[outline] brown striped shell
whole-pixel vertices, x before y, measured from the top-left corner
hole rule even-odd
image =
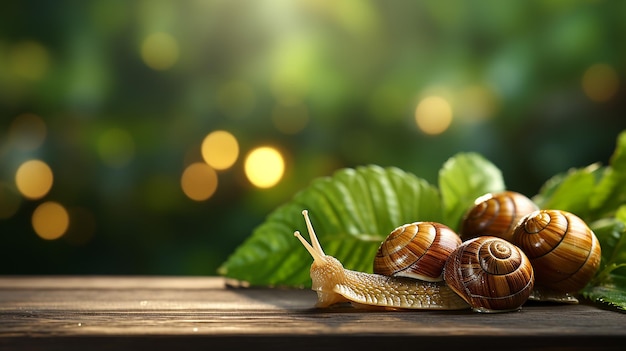
[[[511,243],[500,238],[489,236],[482,236],[466,241],[452,253],[444,268],[444,279],[448,285],[470,305],[474,311],[483,312],[501,312],[519,309],[527,301],[534,286],[534,276],[533,269],[526,255],[517,247]]]
[[[465,240],[479,236],[494,236],[503,238],[511,242],[512,237],[512,233],[519,220],[526,215],[538,209],[537,205],[530,199],[523,194],[511,191],[504,191],[497,193],[488,193],[476,199],[473,206],[466,213],[463,218],[459,234],[463,240]]]
[[[439,281],[443,280],[442,273],[445,262],[450,253],[461,244],[461,239],[453,230],[442,224],[434,222],[415,222],[400,226],[393,230],[381,244],[374,259],[373,269],[375,273],[390,276],[403,276],[428,281]]]
[[[600,244],[594,233],[581,218],[569,212],[558,210],[540,210],[532,213],[523,218],[515,230],[512,241],[523,250],[530,260],[535,270],[537,285],[561,292],[576,292],[584,287],[594,275],[599,267],[601,254]]]

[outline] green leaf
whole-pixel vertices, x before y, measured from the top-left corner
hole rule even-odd
[[[615,217],[613,218],[614,224],[613,229],[609,237],[605,237],[602,232],[595,232],[600,242],[604,257],[606,254],[606,265],[626,265],[626,205],[621,205],[615,212]]]
[[[619,260],[620,252],[619,248],[625,244],[621,241],[626,241],[626,236],[624,235],[625,223],[622,221],[615,218],[604,218],[593,222],[589,225],[597,237],[601,247],[601,266],[597,275],[602,277],[611,271],[603,271],[608,267],[617,263],[626,263],[626,260]]]
[[[626,172],[622,173],[611,166],[604,169],[603,176],[596,187],[590,201],[591,208],[596,218],[607,217],[614,215],[617,208],[626,202]]]
[[[438,191],[424,180],[395,168],[383,168],[375,165],[353,169],[341,169],[331,176],[315,179],[310,186],[296,194],[290,202],[276,209],[235,251],[219,269],[220,274],[255,285],[310,286],[309,267],[313,259],[292,234],[296,230],[307,232],[301,210],[308,209],[313,225],[326,254],[336,257],[349,269],[371,272],[373,257],[381,241],[394,229],[400,225],[417,221],[441,221],[442,213]]]
[[[622,311],[626,311],[626,207],[626,132],[622,132],[618,138],[616,149],[611,158],[610,165],[602,170],[600,179],[590,197],[590,209],[592,213],[591,217],[595,219],[590,225],[599,240],[602,251],[601,267],[595,277],[582,292],[583,296],[597,303],[608,305]]]
[[[623,132],[618,136],[616,149],[611,157],[610,165],[603,170],[602,176],[590,199],[590,206],[598,218],[604,216],[609,216],[613,214],[615,209],[626,202],[626,132]]]
[[[548,180],[541,189],[538,195],[534,196],[533,200],[540,208],[547,209],[558,209],[574,213],[584,219],[588,214],[590,205],[589,200],[593,193],[596,184],[597,174],[600,168],[600,164],[593,164],[587,167],[579,169],[571,169],[566,173],[557,175]]]
[[[626,311],[626,276],[611,275],[600,284],[589,286],[582,291],[582,295],[586,298],[596,303],[605,305],[621,311]]]
[[[497,192],[505,190],[505,186],[501,171],[497,167],[480,155],[476,153],[461,153],[449,159],[443,166],[439,173],[439,183],[442,199],[442,204],[444,208],[444,223],[453,229],[457,231],[462,217],[465,213],[473,204],[476,198],[490,192]]]

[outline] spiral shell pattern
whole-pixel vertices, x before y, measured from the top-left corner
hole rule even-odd
[[[470,305],[473,310],[481,312],[501,312],[519,309],[527,301],[534,286],[534,274],[533,269],[527,257],[518,247],[503,239],[491,236],[483,236],[467,240],[452,253],[444,268],[444,279],[448,285]]]
[[[521,248],[527,255],[535,270],[537,284],[559,292],[575,292],[583,288],[591,279],[599,267],[601,255],[600,245],[594,233],[581,218],[569,212],[558,210],[540,210],[527,215],[516,228],[513,235],[513,242]]]
[[[497,193],[489,193],[478,198],[474,201],[474,206],[469,209],[463,218],[459,234],[463,240],[465,240],[479,236],[494,236],[503,238],[511,242],[513,229],[522,217],[538,209],[537,205],[530,199],[524,195],[513,191],[505,191]]]
[[[403,276],[428,281],[442,281],[442,271],[447,258],[461,243],[460,237],[450,228],[442,224],[434,222],[415,222],[398,227],[391,232],[381,244],[374,259],[373,268],[374,273],[390,276]]]

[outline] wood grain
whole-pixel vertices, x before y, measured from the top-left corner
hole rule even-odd
[[[227,288],[223,279],[211,277],[0,277],[0,349],[41,350],[71,350],[148,349],[152,350],[191,349],[239,349],[247,347],[256,349],[337,349],[364,350],[407,346],[417,343],[422,347],[430,346],[445,349],[467,348],[468,343],[481,342],[500,350],[499,343],[506,343],[507,350],[542,349],[578,349],[582,350],[621,349],[626,345],[626,314],[586,305],[527,304],[520,312],[487,315],[470,312],[423,311],[390,312],[357,310],[350,307],[321,310],[312,308],[316,300],[316,294],[310,290],[255,288]]]

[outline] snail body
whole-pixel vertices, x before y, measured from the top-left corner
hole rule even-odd
[[[537,287],[537,293],[530,298],[540,300],[544,299],[565,302],[578,302],[572,295],[583,288],[591,279],[599,268],[601,257],[601,250],[599,242],[594,233],[581,218],[567,211],[555,210],[539,210],[529,214],[522,219],[516,228],[513,235],[513,242],[525,252],[530,260],[535,270]]]
[[[445,277],[444,281],[428,281],[400,276],[388,276],[380,274],[371,274],[345,269],[338,259],[325,254],[316,236],[306,210],[303,213],[311,241],[310,245],[297,231],[294,233],[314,259],[310,272],[312,283],[312,289],[318,293],[317,307],[326,307],[339,303],[349,302],[356,307],[395,309],[428,309],[451,310],[473,309],[478,312],[497,312],[515,310],[519,309],[521,305],[520,301],[525,301],[523,294],[519,300],[507,298],[515,303],[506,305],[492,305],[482,306],[478,305],[481,301],[465,294],[463,289],[454,288],[447,283],[448,279],[460,282],[468,280],[467,276],[461,276],[457,278],[447,278],[457,273],[468,273],[470,270],[461,270],[456,263],[450,263],[450,269],[446,269],[451,257],[455,257],[460,263],[466,254],[462,251],[456,257],[455,254],[462,245],[456,247],[443,262],[438,273],[430,274],[436,277]],[[506,290],[507,296],[511,295],[509,289],[489,284],[489,290],[498,294]],[[531,280],[531,288],[533,275],[524,277]],[[486,275],[479,278],[486,283]],[[484,258],[489,263],[492,259]],[[511,243],[503,242],[513,247]],[[523,260],[525,264],[529,260]]]
[[[521,218],[530,213],[539,209],[537,205],[530,199],[524,195],[520,193],[512,191],[505,191],[496,193],[489,193],[477,198],[471,208],[467,211],[463,217],[459,234],[464,241],[479,236],[493,236],[500,237],[508,241],[512,241],[513,231]]]

